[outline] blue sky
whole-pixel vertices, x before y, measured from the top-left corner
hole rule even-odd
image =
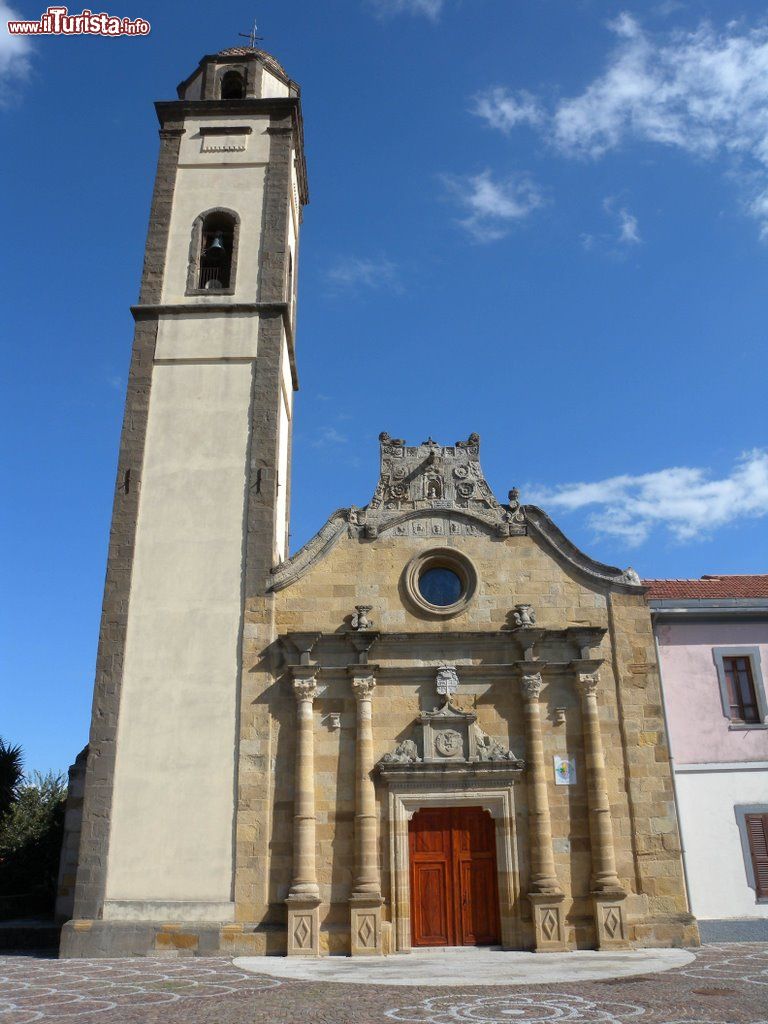
[[[447,444],[479,431],[485,472],[500,498],[515,484],[524,500],[542,504],[576,543],[597,558],[657,577],[766,570],[768,486],[766,363],[768,240],[768,20],[760,2],[614,3],[609,0],[263,0],[258,4],[123,0],[108,12],[152,22],[149,38],[45,38],[21,47],[0,30],[0,81],[5,279],[3,590],[0,734],[25,746],[29,768],[65,768],[86,740],[114,474],[132,332],[128,307],[136,298],[157,148],[154,99],[169,99],[203,54],[236,44],[257,13],[264,44],[302,85],[311,196],[302,236],[298,344],[300,378],[294,446],[292,548],[308,540],[336,507],[367,502],[375,485],[380,430],[418,442],[430,435]],[[42,7],[16,0],[14,12],[37,19]]]

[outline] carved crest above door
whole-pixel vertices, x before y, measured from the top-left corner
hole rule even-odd
[[[476,712],[460,710],[452,701],[452,692],[446,692],[445,682],[448,677],[455,677],[458,685],[456,670],[451,666],[442,665],[437,670],[436,689],[443,698],[442,704],[433,710],[422,712],[414,723],[411,736],[401,741],[392,751],[385,754],[378,763],[379,773],[386,777],[390,770],[399,775],[406,769],[429,773],[460,769],[471,769],[494,766],[521,771],[525,764],[498,740],[491,737],[478,726]]]

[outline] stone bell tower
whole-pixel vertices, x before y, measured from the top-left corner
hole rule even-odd
[[[155,104],[160,124],[160,145],[139,302],[132,310],[136,325],[119,459],[98,652],[73,919],[63,928],[62,955],[85,956],[142,953],[174,944],[174,931],[194,923],[196,948],[215,950],[235,914],[236,809],[238,788],[238,746],[243,637],[269,634],[269,569],[287,556],[292,400],[297,385],[294,340],[299,229],[307,194],[299,88],[271,55],[250,47],[237,47],[204,57],[195,72],[178,87],[178,100]]]

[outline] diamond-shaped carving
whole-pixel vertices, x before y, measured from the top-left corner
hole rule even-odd
[[[373,939],[375,935],[375,923],[373,915],[361,915],[359,920],[358,935],[359,944],[364,947],[372,947],[374,944]]]
[[[609,938],[613,939],[620,935],[621,925],[621,917],[616,907],[611,907],[606,910],[604,921],[604,927]]]
[[[310,920],[306,915],[297,917],[294,929],[294,941],[297,948],[304,949],[309,948],[309,940],[312,932]]]
[[[542,916],[541,927],[543,935],[548,941],[552,941],[557,936],[557,916],[552,909],[547,909]]]

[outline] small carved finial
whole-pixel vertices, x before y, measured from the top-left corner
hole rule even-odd
[[[388,432],[382,431],[379,435],[379,440],[382,445],[389,445],[397,447],[405,445],[405,440],[391,437]]]
[[[628,567],[623,574],[624,581],[633,585],[641,585],[642,581],[638,573],[631,567]]]
[[[518,604],[512,612],[513,620],[517,628],[530,628],[534,626],[536,622],[536,617],[534,609],[531,604]]]
[[[352,629],[357,630],[367,630],[373,625],[372,621],[368,618],[368,613],[372,610],[372,606],[364,605],[357,605],[355,614],[352,616],[351,623]]]
[[[509,503],[511,507],[516,508],[519,506],[519,490],[517,487],[513,487],[508,493]]]
[[[467,445],[479,445],[480,441],[480,437],[478,433],[472,432],[469,436],[467,440]]]

